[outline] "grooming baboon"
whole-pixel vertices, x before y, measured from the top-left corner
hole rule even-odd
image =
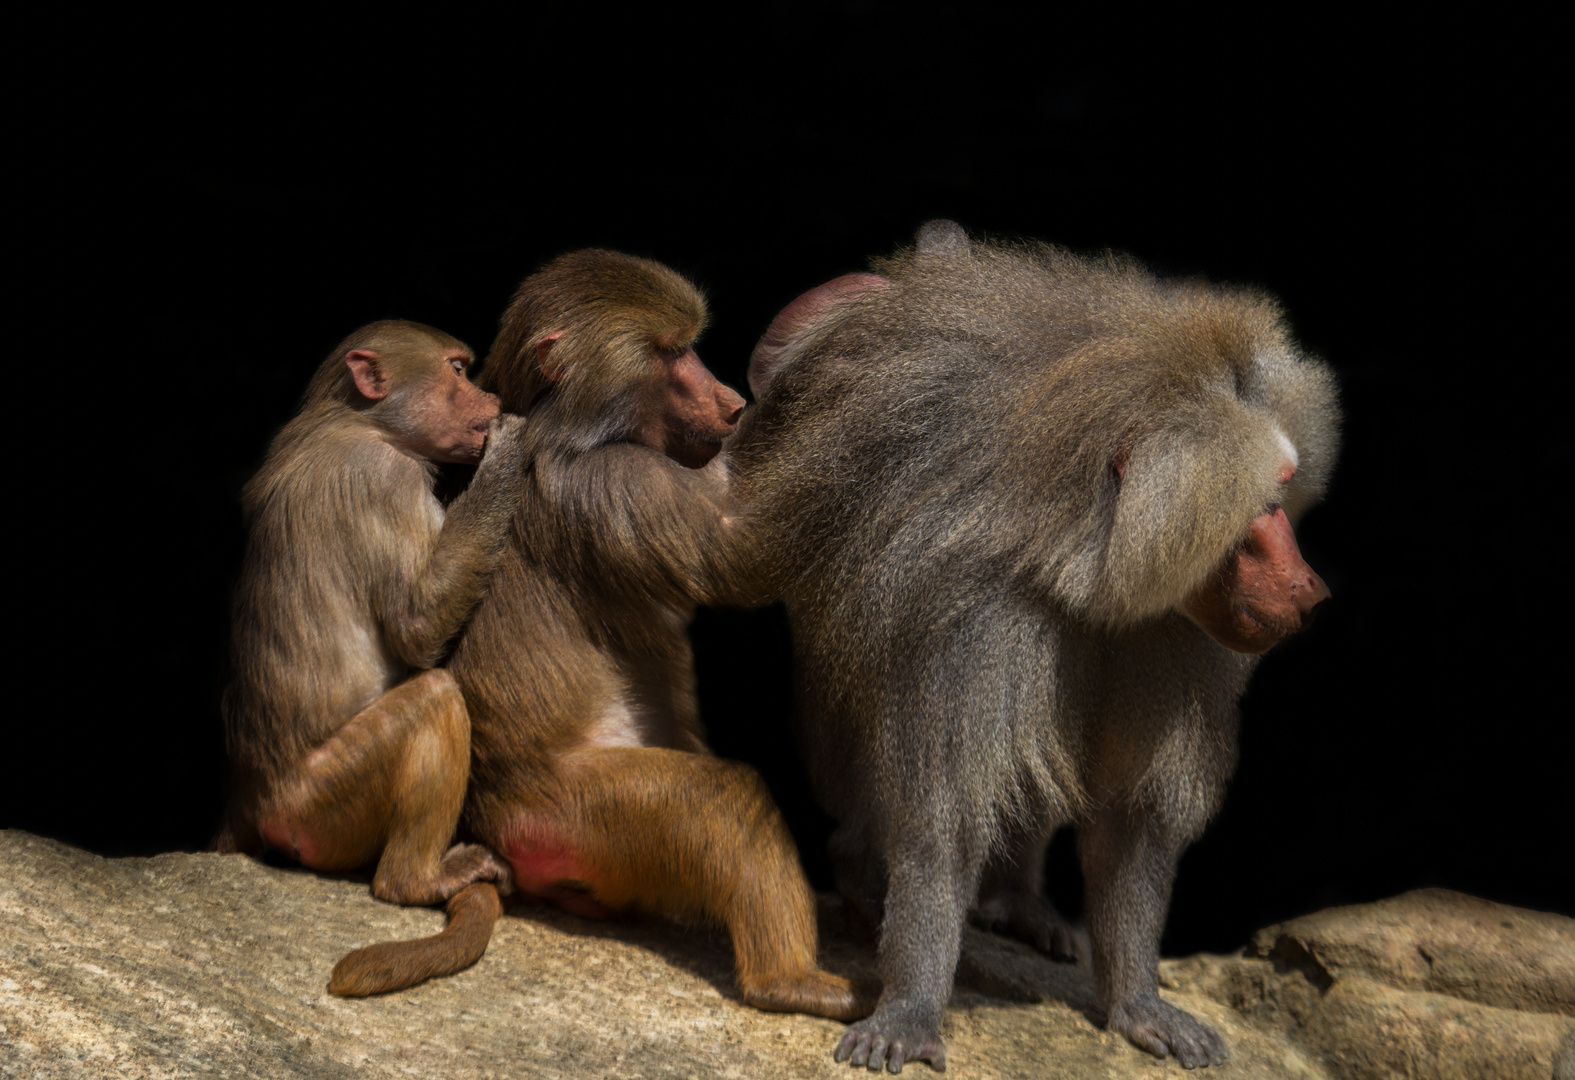
[[[412,323],[386,320],[358,329],[328,356],[311,380],[302,410],[275,438],[264,465],[243,492],[250,539],[234,601],[230,675],[223,702],[232,786],[218,850],[256,852],[268,845],[315,869],[346,870],[377,862],[372,889],[383,900],[418,905],[453,899],[443,942],[395,970],[388,963],[409,942],[335,970],[335,993],[374,993],[462,967],[481,954],[499,908],[492,884],[510,888],[508,867],[480,845],[451,846],[469,771],[469,722],[458,689],[446,671],[433,668],[476,602],[497,559],[522,485],[519,419],[498,420],[498,400],[467,381],[471,350],[438,330]],[[479,462],[473,482],[445,512],[433,493],[435,462]]]
[[[742,398],[716,381],[692,350],[706,317],[703,299],[690,283],[659,263],[593,249],[563,256],[523,282],[508,309],[482,379],[508,409],[528,416],[526,480],[510,547],[451,664],[473,719],[473,772],[465,817],[472,830],[511,862],[519,888],[582,914],[597,915],[632,906],[723,923],[733,935],[741,996],[757,1007],[853,1019],[870,1005],[846,981],[817,968],[814,902],[789,835],[763,783],[751,769],[710,756],[699,724],[687,627],[696,604],[732,602],[739,575],[725,460],[716,455],[744,409]]]
[[[1327,591],[1299,556],[1290,523],[1321,496],[1336,455],[1338,412],[1331,373],[1296,350],[1271,299],[1201,283],[1160,281],[1122,258],[1083,259],[1047,246],[974,243],[952,222],[932,222],[915,247],[877,265],[882,281],[851,275],[805,294],[768,333],[751,378],[765,393],[730,449],[736,496],[752,531],[759,565],[786,599],[794,635],[800,736],[819,799],[840,821],[831,846],[842,892],[879,924],[883,995],[873,1016],[849,1029],[835,1055],[877,1068],[919,1058],[944,1065],[940,1025],[968,909],[1064,958],[1070,943],[1040,891],[1043,848],[1057,825],[1077,826],[1096,981],[1111,1027],[1157,1055],[1174,1053],[1187,1067],[1223,1061],[1226,1050],[1214,1030],[1156,996],[1157,948],[1178,856],[1216,810],[1235,761],[1237,702],[1259,653],[1298,628]]]

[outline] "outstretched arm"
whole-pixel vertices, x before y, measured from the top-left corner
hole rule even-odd
[[[551,547],[575,562],[576,573],[615,578],[619,589],[670,604],[746,604],[763,602],[770,597],[753,595],[738,508],[730,494],[724,456],[699,469],[689,469],[644,446],[618,442],[572,458],[540,459],[534,476],[548,519],[526,525],[555,529],[567,537]]]
[[[389,640],[405,661],[418,668],[433,665],[474,609],[503,550],[512,518],[519,503],[524,480],[524,419],[507,414],[490,423],[486,452],[467,491],[452,503],[423,567],[415,573],[404,603],[391,606],[386,623]]]

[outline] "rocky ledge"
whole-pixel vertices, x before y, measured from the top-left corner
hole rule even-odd
[[[395,1077],[488,1078],[844,1077],[855,1074],[829,1057],[842,1025],[816,1018],[762,1013],[741,1005],[732,987],[730,949],[723,936],[653,920],[595,924],[540,906],[518,906],[501,921],[486,956],[469,971],[380,999],[345,1000],[326,994],[327,972],[342,954],[368,942],[428,935],[443,925],[440,911],[391,907],[373,900],[364,882],[270,867],[243,857],[181,854],[111,861],[26,833],[0,830],[0,1077]],[[1165,997],[1217,1025],[1233,1057],[1213,1073],[1223,1078],[1422,1078],[1575,1080],[1575,919],[1517,909],[1447,891],[1427,890],[1368,905],[1333,909],[1263,930],[1241,954],[1164,961],[1160,977]],[[969,929],[946,1025],[950,1074],[965,1080],[1015,1077],[1122,1078],[1181,1072],[1103,1030],[1086,968],[1052,963],[1022,945]],[[873,975],[873,950],[843,929],[836,902],[821,906],[825,966],[848,975]]]

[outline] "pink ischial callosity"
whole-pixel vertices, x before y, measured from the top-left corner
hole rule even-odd
[[[1181,606],[1182,612],[1221,645],[1236,652],[1258,654],[1307,626],[1314,608],[1331,594],[1325,584],[1302,558],[1291,526],[1282,508],[1275,507],[1254,519],[1243,542]]]
[[[566,839],[551,830],[536,828],[526,830],[524,835],[504,845],[504,854],[513,869],[517,886],[521,892],[546,901],[572,914],[595,919],[606,919],[617,915],[617,909],[602,903],[594,895],[596,871]]]
[[[285,815],[276,813],[268,816],[259,822],[259,830],[270,847],[295,859],[303,865],[315,869],[337,869],[319,865],[321,861],[314,838]]]

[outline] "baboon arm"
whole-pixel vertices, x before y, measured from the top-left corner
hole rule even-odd
[[[873,1015],[849,1027],[833,1052],[836,1059],[879,1071],[883,1064],[897,1072],[906,1061],[927,1060],[938,1071],[945,1069],[946,1049],[940,1034],[941,1019],[958,960],[962,926],[979,877],[981,858],[956,845],[955,815],[937,806],[932,820],[922,814],[908,817],[908,835],[886,854],[889,876],[879,948],[883,992]]]
[[[725,467],[720,461],[701,469],[688,469],[644,447],[631,444],[613,444],[570,461],[549,481],[558,489],[548,495],[562,509],[558,524],[575,533],[562,549],[573,553],[590,579],[613,578],[621,591],[655,596],[667,603],[753,603],[743,576],[743,547],[736,504],[729,493]]]
[[[518,417],[506,417],[494,426],[486,455],[467,490],[452,503],[424,564],[412,577],[412,585],[404,599],[385,614],[385,632],[392,647],[411,667],[432,667],[473,611],[504,549],[513,512],[519,504],[523,483],[523,423]]]

